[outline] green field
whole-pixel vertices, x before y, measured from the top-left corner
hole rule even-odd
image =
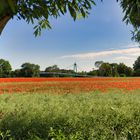
[[[139,90],[127,93],[123,93],[118,90],[114,90],[109,93],[93,92],[94,93],[76,94],[78,95],[73,94],[57,95],[36,93],[32,94],[6,94],[0,95],[0,134],[1,140],[136,140],[140,139],[140,97]]]

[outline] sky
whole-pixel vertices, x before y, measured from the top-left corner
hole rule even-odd
[[[74,22],[70,15],[68,14],[57,19],[50,19],[52,30],[44,30],[40,37],[35,38],[33,34],[33,25],[28,24],[24,21],[17,20],[16,17],[9,22],[6,26],[0,38],[0,58],[8,60],[12,66],[13,70],[19,68],[23,63],[28,62],[40,65],[42,71],[49,66],[56,64],[61,68],[68,69],[72,69],[72,65],[76,62],[78,66],[79,71],[89,71],[96,66],[93,65],[97,61],[103,60],[104,62],[117,63],[123,62],[127,65],[132,67],[134,62],[140,54],[139,44],[138,44],[131,40],[132,35],[131,32],[132,28],[130,25],[126,25],[122,20],[124,15],[118,3],[114,0],[108,0],[103,2],[97,2],[97,5],[93,7],[88,18],[78,20]]]

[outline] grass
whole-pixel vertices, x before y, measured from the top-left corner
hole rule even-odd
[[[140,93],[139,95],[140,90],[128,92],[129,93],[121,93],[123,92],[118,90],[114,90],[107,93],[95,92],[91,93],[79,94],[71,94],[57,95],[36,93],[32,94],[6,94],[0,95],[0,139],[5,140],[53,140],[51,139],[60,140],[122,140],[136,140],[140,139]]]

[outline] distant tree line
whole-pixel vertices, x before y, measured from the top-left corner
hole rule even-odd
[[[22,64],[20,69],[12,70],[11,63],[10,65],[9,61],[2,59],[0,59],[0,77],[70,77],[83,75],[86,76],[91,76],[110,77],[125,77],[140,76],[140,56],[139,56],[133,65],[133,68],[127,66],[123,63],[118,63],[120,64],[115,63],[111,63],[100,61],[96,61],[95,64],[96,69],[91,70],[93,71],[88,72],[84,71],[76,73],[75,74],[74,70],[61,69],[56,65],[54,65],[47,67],[46,68],[44,71],[40,71],[40,66],[36,64],[26,63],[24,63]]]
[[[97,61],[95,64],[98,69],[97,70],[93,70],[88,73],[90,75],[105,77],[129,77],[133,76],[133,72],[134,72],[132,68],[127,66],[123,63],[118,64],[116,63],[110,63],[101,61]]]
[[[72,77],[70,76],[74,75],[75,71],[74,73],[74,70],[70,70],[69,68],[69,70],[65,69],[60,69],[57,65],[54,65],[47,67],[44,72],[46,73],[44,74],[40,73],[40,76],[43,77]]]
[[[140,55],[135,62],[134,61],[133,68],[127,66],[123,63],[118,63],[120,64],[114,63],[110,63],[101,61],[97,61],[95,62],[95,66],[97,69],[95,70],[94,68],[92,71],[88,72],[88,75],[94,76],[109,77],[125,77],[140,76]]]

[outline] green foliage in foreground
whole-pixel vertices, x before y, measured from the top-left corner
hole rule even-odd
[[[0,98],[0,139],[5,140],[40,140],[94,140],[132,140],[136,140],[140,139],[140,95],[138,90],[132,93],[121,93],[121,91],[112,91],[112,93],[102,93],[98,92],[89,94],[73,95],[69,94],[63,95],[37,94],[27,94],[1,95]]]

